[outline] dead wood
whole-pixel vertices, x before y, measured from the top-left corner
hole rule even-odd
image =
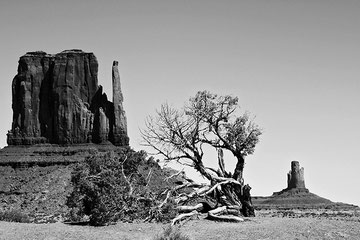
[[[244,220],[245,219],[232,215],[231,216],[228,214],[232,214],[235,213],[236,215],[240,214],[238,210],[237,212],[235,208],[230,208],[226,206],[222,206],[222,207],[217,208],[209,211],[208,214],[207,219],[212,220],[220,221],[235,222],[243,222]],[[228,215],[219,215],[221,214],[226,214]]]
[[[128,186],[129,190],[128,192],[128,196],[132,196],[133,192],[133,187],[131,183],[125,174],[124,170],[124,166],[123,166],[124,164],[127,160],[127,155],[123,161],[122,161],[120,165],[121,167],[121,172],[123,177],[125,181]]]
[[[198,216],[199,214],[199,212],[195,210],[189,213],[184,213],[179,215],[175,218],[172,221],[171,225],[176,225],[174,224],[178,223],[183,220],[194,216]]]
[[[205,194],[206,195],[208,195],[216,189],[222,186],[222,185],[233,184],[241,186],[241,184],[237,181],[231,178],[225,178],[219,177],[214,179],[220,182],[217,183],[208,190]]]
[[[177,176],[183,173],[184,173],[184,169],[179,170],[178,172],[171,175],[165,178],[164,177],[164,181],[168,181],[172,178]]]
[[[167,203],[172,193],[173,192],[169,190],[167,193],[166,198],[164,200],[158,207],[160,209]]]
[[[241,204],[237,194],[242,191],[243,185],[233,178],[219,177],[214,177],[213,185],[207,185],[190,182],[186,183],[163,192],[166,196],[164,200],[156,207],[156,211],[160,212],[167,202],[172,201],[177,204],[176,208],[179,214],[179,215],[172,220],[172,225],[176,224],[186,219],[190,219],[194,216],[198,216],[202,213],[207,213],[206,218],[210,220],[233,222],[241,222],[245,220],[240,217],[242,212],[242,204]],[[186,193],[179,191],[186,188],[192,188],[191,193]],[[186,202],[193,202],[193,200],[199,198],[194,205],[185,205]],[[216,206],[213,204],[207,202],[208,197],[209,198],[216,201]],[[220,204],[221,207],[214,208]]]
[[[244,220],[245,219],[236,216],[222,215],[220,216],[214,215],[210,213],[208,213],[207,219],[212,220],[218,221],[233,222],[243,222]]]
[[[146,186],[148,186],[150,182],[152,174],[152,168],[151,168],[145,180],[146,182]]]
[[[203,207],[204,209],[203,203],[200,203],[194,206],[178,206],[177,209],[179,212],[180,213],[186,213],[191,212],[195,210],[198,211],[202,211]]]
[[[187,187],[194,186],[196,187],[201,186],[203,187],[199,188],[194,188],[194,191],[188,194],[179,194],[179,196],[175,198],[175,202],[178,204],[188,201],[190,199],[194,198],[198,196],[203,196],[205,192],[209,190],[210,188],[210,186],[209,185],[205,185],[205,187],[202,183],[201,185],[190,185]],[[179,190],[178,188],[177,190]]]

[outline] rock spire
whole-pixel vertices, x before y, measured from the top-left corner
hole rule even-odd
[[[114,60],[112,68],[112,75],[113,93],[114,115],[113,139],[113,143],[116,145],[123,145],[127,143],[128,143],[127,130],[127,122],[125,112],[123,106],[123,97],[121,89],[120,78],[119,72],[118,69],[118,62]]]
[[[300,165],[298,161],[292,161],[291,164],[291,169],[289,173],[287,175],[287,181],[288,185],[287,189],[299,188],[303,188],[305,189],[304,170],[304,169],[302,166],[300,169]]]

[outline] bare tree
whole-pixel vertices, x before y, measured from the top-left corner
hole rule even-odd
[[[202,91],[197,93],[195,97],[191,98],[184,108],[179,110],[172,108],[167,104],[163,104],[155,117],[149,117],[146,122],[146,127],[142,134],[145,145],[154,148],[157,154],[164,156],[166,161],[176,161],[182,164],[193,167],[203,176],[210,181],[210,187],[205,193],[216,197],[219,204],[226,205],[234,205],[241,206],[241,211],[244,216],[254,216],[254,210],[251,201],[250,190],[250,186],[244,184],[243,173],[246,156],[253,153],[262,131],[250,118],[248,113],[237,116],[238,104],[238,98],[230,96],[219,96],[206,91]],[[218,169],[211,168],[204,165],[203,160],[204,153],[203,148],[204,145],[208,145],[217,149],[218,153]],[[223,151],[228,151],[232,153],[237,160],[235,168],[231,171],[226,171]]]

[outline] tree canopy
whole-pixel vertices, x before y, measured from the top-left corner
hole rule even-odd
[[[177,109],[169,106],[169,104],[163,104],[154,117],[149,117],[146,122],[146,128],[142,131],[142,135],[145,145],[154,148],[157,154],[163,155],[166,161],[176,161],[180,163],[191,167],[198,171],[204,177],[210,181],[210,188],[206,193],[216,199],[216,205],[220,204],[224,206],[241,206],[241,211],[244,216],[254,216],[254,209],[252,205],[250,191],[251,187],[247,184],[244,184],[243,173],[246,156],[253,153],[263,131],[254,122],[248,113],[239,114],[238,98],[229,95],[221,96],[205,91],[199,91],[194,97],[190,98],[183,108]],[[218,170],[205,165],[203,161],[205,144],[214,148],[218,151]],[[223,150],[231,152],[236,159],[236,165],[233,171],[227,171],[225,167],[224,155]]]
[[[186,165],[193,167],[209,180],[213,180],[216,177],[230,177],[241,182],[244,165],[244,158],[248,155],[253,153],[262,131],[254,122],[247,112],[237,116],[238,104],[238,98],[229,95],[221,96],[205,91],[199,91],[195,96],[191,98],[182,109],[175,109],[167,104],[163,104],[154,117],[149,117],[146,122],[146,128],[142,133],[145,144],[155,149],[157,154],[161,154],[167,161],[174,160]],[[204,145],[209,145],[215,148],[219,151],[219,161],[218,165],[219,169],[215,170],[203,165]],[[223,157],[222,150],[229,151],[236,157],[237,161],[235,169],[231,172],[226,172]]]

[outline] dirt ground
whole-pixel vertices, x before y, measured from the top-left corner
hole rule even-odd
[[[192,220],[182,224],[180,230],[194,240],[217,239],[231,240],[250,239],[356,239],[360,239],[360,218],[346,218],[304,217],[296,218],[292,217],[266,216],[259,216],[245,221],[241,223],[223,223],[206,220]],[[89,240],[106,239],[128,240],[137,239],[141,240],[152,239],[168,225],[151,223],[119,223],[114,225],[103,227],[80,226],[68,225],[62,223],[40,224],[30,224],[20,223],[0,222],[0,240],[12,240],[16,239],[29,240],[55,240],[59,239],[68,240],[74,240],[85,239]]]

